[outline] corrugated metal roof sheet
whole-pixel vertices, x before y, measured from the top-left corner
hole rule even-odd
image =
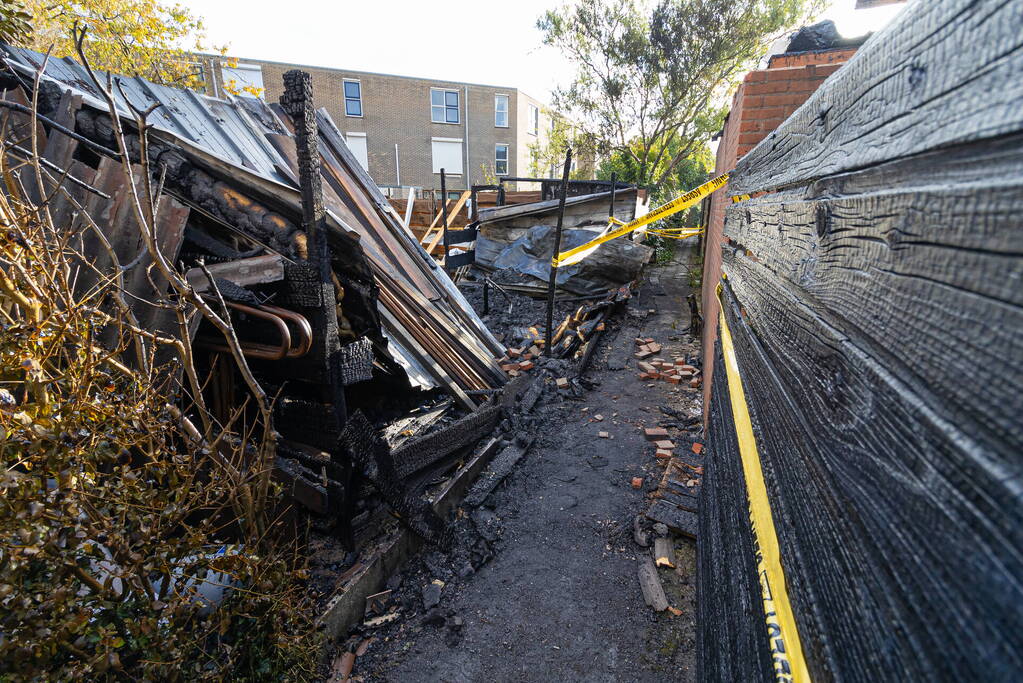
[[[248,169],[264,177],[295,188],[295,183],[278,169],[287,165],[264,137],[260,126],[253,125],[254,114],[264,126],[270,124],[277,117],[262,101],[255,98],[218,99],[187,90],[156,84],[141,78],[114,75],[121,89],[113,88],[114,98],[120,112],[127,117],[131,115],[124,96],[137,108],[144,110],[157,103],[161,105],[149,117],[148,121],[158,129],[195,144],[226,161]],[[70,58],[51,58],[46,62],[45,77],[73,90],[92,106],[107,110],[106,101],[96,89],[84,67]],[[24,48],[4,46],[10,60],[25,75],[36,73],[43,62],[43,55]],[[106,78],[106,73],[97,73],[101,81]]]

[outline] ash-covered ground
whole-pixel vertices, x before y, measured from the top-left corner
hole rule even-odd
[[[542,375],[545,389],[528,419],[504,427],[506,442],[532,443],[504,482],[479,507],[462,506],[452,527],[451,542],[446,548],[427,547],[387,583],[390,591],[336,652],[358,651],[351,681],[695,681],[695,541],[675,536],[675,567],[657,569],[673,611],[655,612],[645,604],[637,576],[639,560],[650,552],[633,541],[634,519],[653,535],[650,522],[642,518],[663,471],[642,428],[663,425],[681,453],[700,440],[700,389],[639,379],[632,354],[636,336],[654,338],[664,346],[663,357],[683,357],[698,366],[698,341],[689,336],[687,250],[681,250],[673,264],[649,268],[639,291],[622,314],[611,320],[588,372],[576,379],[575,361],[544,360],[532,372]],[[504,297],[491,291],[491,313],[484,318],[493,331],[513,341],[515,328],[543,324],[545,301],[512,293],[512,314]],[[478,286],[463,287],[472,304],[482,310]],[[579,304],[561,303],[557,321]],[[567,390],[555,387],[557,377],[574,379]],[[638,489],[631,484],[636,477],[644,480]]]

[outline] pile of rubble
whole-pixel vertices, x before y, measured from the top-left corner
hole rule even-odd
[[[662,346],[651,338],[635,338],[638,349],[634,356],[639,359],[638,366],[640,372],[637,377],[642,380],[655,380],[659,379],[674,384],[687,383],[690,388],[700,388],[702,381],[699,369],[693,365],[689,364],[685,358],[677,357],[669,361],[659,357],[649,358],[662,350]]]

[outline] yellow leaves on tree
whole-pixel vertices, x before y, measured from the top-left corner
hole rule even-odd
[[[24,0],[25,7],[32,15],[33,32],[21,43],[42,53],[51,48],[54,57],[76,56],[72,28],[76,24],[89,28],[84,50],[94,68],[135,76],[178,87],[202,88],[204,75],[192,52],[208,51],[203,21],[180,5],[162,3],[155,0]]]

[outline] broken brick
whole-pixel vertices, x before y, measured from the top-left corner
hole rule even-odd
[[[648,349],[656,353],[660,352],[662,348],[661,344],[654,342],[648,344]]]
[[[641,346],[645,344],[646,343],[644,339],[642,338],[635,338],[635,342],[637,346]]]
[[[681,371],[686,371],[690,372],[694,374],[697,372],[697,368],[691,365],[685,364],[680,367]]]
[[[672,451],[668,450],[657,449],[655,453],[655,457],[659,459],[664,459],[672,457]]]
[[[608,439],[606,438],[610,438],[610,436],[609,432],[605,431],[599,431],[598,433],[598,437]]]
[[[519,364],[519,370],[526,371],[531,370],[536,365],[530,360],[525,361]]]
[[[529,348],[528,352],[535,358],[541,356],[541,351],[539,347],[534,345]]]
[[[670,383],[678,385],[681,381],[681,378],[675,375],[670,375],[665,378]]]
[[[518,348],[508,348],[506,351],[507,356],[510,358],[516,358],[522,355],[522,349]]]
[[[648,357],[652,355],[652,352],[646,351],[639,351],[634,354],[634,356],[640,359],[643,359]]]
[[[594,420],[597,421],[603,421],[605,417],[601,414],[595,414],[594,416]]]
[[[632,488],[636,489],[640,489],[643,484],[643,478],[639,477],[633,477],[631,482]]]
[[[660,427],[644,428],[644,435],[648,440],[657,441],[668,437],[667,429]]]
[[[660,450],[674,450],[676,446],[672,441],[668,440],[659,440],[654,442],[655,447]]]
[[[648,374],[652,374],[656,372],[656,370],[652,364],[645,362],[639,362],[638,367],[644,372]]]
[[[698,442],[694,442],[692,446],[692,452],[698,455],[702,453],[703,449],[703,444]]]
[[[701,382],[699,378],[695,378],[691,380],[690,379],[689,386],[692,388],[697,388],[699,387]]]
[[[557,388],[562,389],[567,389],[569,385],[569,381],[566,377],[556,378],[556,384]]]

